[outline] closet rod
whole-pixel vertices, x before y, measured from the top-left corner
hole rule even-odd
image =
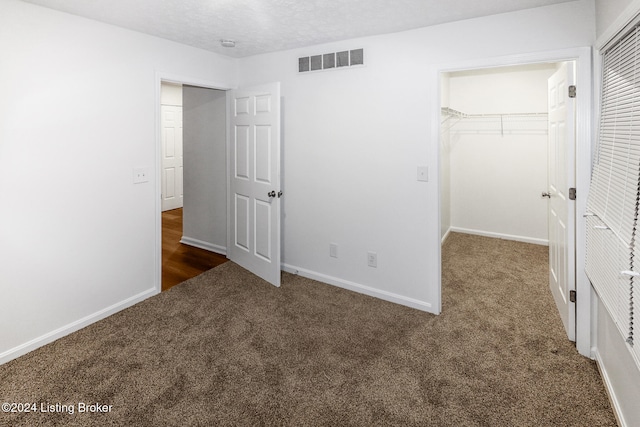
[[[458,124],[467,128],[474,122],[478,127],[474,133],[481,133],[492,132],[492,128],[485,128],[494,123],[496,124],[491,126],[500,125],[494,130],[503,136],[507,133],[512,134],[515,132],[547,133],[547,121],[548,113],[501,113],[479,114],[470,114],[446,107],[442,107],[441,111],[443,116],[442,125],[451,120],[444,130],[448,131]],[[469,131],[471,129],[460,129],[459,132]]]
[[[512,117],[545,117],[549,114],[545,112],[521,113],[502,113],[480,114],[470,114],[461,112],[457,110],[446,107],[442,107],[441,110],[442,114],[459,118],[489,118]]]

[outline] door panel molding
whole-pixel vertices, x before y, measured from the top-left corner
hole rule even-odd
[[[280,83],[270,83],[263,85],[232,90],[227,93],[228,126],[227,163],[232,173],[228,174],[228,241],[233,242],[228,248],[229,259],[267,281],[275,286],[280,286],[281,266],[281,239],[280,209],[281,199],[274,196],[280,192]]]
[[[162,129],[161,133],[162,143],[162,170],[161,174],[162,186],[162,211],[175,209],[183,207],[183,166],[184,162],[183,157],[183,120],[182,118],[183,110],[181,106],[168,105],[161,105],[161,123]]]
[[[548,200],[549,224],[549,286],[569,340],[576,341],[576,305],[568,299],[570,292],[576,289],[575,284],[575,204],[568,196],[569,188],[575,187],[575,170],[574,166],[575,152],[575,103],[568,93],[568,87],[575,84],[574,62],[564,62],[548,80],[549,130],[548,138],[549,168],[548,179],[551,196]]]

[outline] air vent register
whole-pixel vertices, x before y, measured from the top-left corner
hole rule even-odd
[[[300,73],[304,72],[324,70],[360,65],[364,65],[364,53],[362,48],[360,49],[350,50],[311,56],[301,57],[298,60],[298,70]]]

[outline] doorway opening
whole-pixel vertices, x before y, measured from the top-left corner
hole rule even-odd
[[[161,210],[161,290],[165,291],[178,284],[227,261],[226,252],[226,91],[162,81],[160,114],[161,122],[160,152]]]
[[[553,282],[558,283],[558,262],[564,266],[559,268],[566,291],[566,300],[561,304],[556,300],[568,337],[575,341],[575,305],[570,303],[568,289],[575,290],[575,231],[565,234],[564,242],[557,229],[557,224],[565,225],[570,231],[575,229],[574,205],[560,222],[549,198],[555,203],[564,195],[559,191],[554,191],[558,168],[566,175],[563,187],[575,186],[575,168],[563,165],[575,165],[575,133],[571,132],[571,159],[556,150],[556,128],[550,117],[550,80],[560,73],[571,74],[574,83],[573,61],[564,61],[447,72],[440,75],[441,95],[440,160],[441,227],[440,234],[443,245],[451,233],[481,236],[521,242],[549,247],[548,255],[549,283],[553,293]],[[563,255],[558,252],[558,247],[566,247],[568,242],[570,247]],[[526,264],[531,261],[524,257],[516,263]],[[568,146],[570,137],[559,142]],[[569,126],[574,126],[575,110]]]

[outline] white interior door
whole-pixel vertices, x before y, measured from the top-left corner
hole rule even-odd
[[[575,84],[574,64],[566,61],[548,81],[549,147],[549,169],[548,180],[550,197],[548,202],[549,218],[549,241],[550,287],[569,339],[575,342],[575,303],[570,301],[570,292],[575,290],[575,201],[570,198],[570,188],[575,187],[575,99],[569,96],[569,87]]]
[[[280,286],[281,267],[280,261],[280,83],[272,83],[259,86],[228,91],[227,97],[229,124],[228,166],[229,189],[228,194],[228,210],[229,214],[227,255],[229,259],[276,286]]]
[[[162,211],[180,208],[183,207],[183,138],[182,107],[169,105],[161,105],[162,139]]]

